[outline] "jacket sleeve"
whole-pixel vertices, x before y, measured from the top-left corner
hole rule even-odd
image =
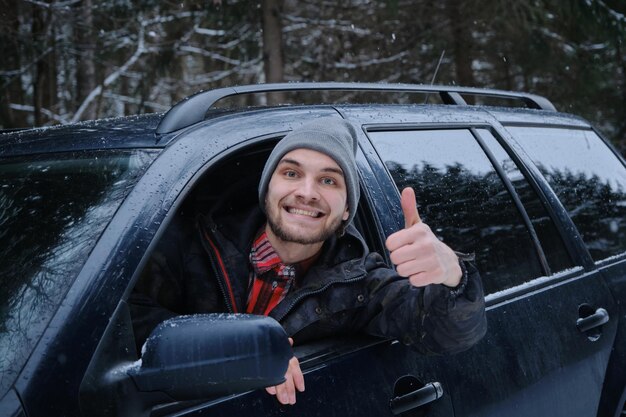
[[[403,343],[425,354],[451,354],[463,351],[474,345],[485,335],[487,328],[483,288],[478,271],[472,263],[466,260],[460,260],[463,273],[462,281],[456,289],[434,284],[423,287],[413,287],[407,279],[398,275],[394,270],[387,267],[380,255],[373,253],[368,256],[366,263],[369,294],[370,299],[367,308],[365,329],[369,334],[397,339]]]
[[[191,222],[185,222],[184,219],[176,218],[172,222],[151,254],[129,298],[129,303],[136,343],[139,350],[155,327],[162,321],[178,315],[226,311],[220,303],[219,292],[212,276],[211,269],[199,243],[196,231]]]

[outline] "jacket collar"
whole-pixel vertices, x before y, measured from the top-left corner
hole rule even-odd
[[[242,262],[247,262],[252,244],[257,232],[266,223],[266,218],[257,203],[236,212],[232,210],[223,210],[223,206],[217,206],[215,210],[203,219],[205,226],[210,228],[219,240],[224,239],[228,240],[231,245],[235,247],[243,258]],[[345,263],[360,263],[369,252],[364,240],[354,226],[350,224],[346,229],[345,235],[338,237],[334,234],[323,245],[321,254],[309,272],[313,273],[317,270],[328,270]],[[349,269],[353,271],[354,267]]]

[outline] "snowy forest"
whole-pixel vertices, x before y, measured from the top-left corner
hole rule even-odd
[[[225,86],[282,81],[347,81],[457,85],[530,92],[548,97],[559,110],[573,113],[588,119],[626,155],[626,51],[622,51],[626,37],[626,3],[622,0],[441,0],[364,0],[322,1],[268,0],[253,1],[235,0],[0,0],[0,48],[3,56],[0,65],[0,127],[4,129],[70,123],[88,119],[166,111],[175,103],[198,91]]]

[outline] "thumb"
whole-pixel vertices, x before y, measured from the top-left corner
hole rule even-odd
[[[410,186],[403,189],[401,196],[401,205],[405,220],[405,228],[408,228],[422,221],[417,210],[416,198],[414,190]]]

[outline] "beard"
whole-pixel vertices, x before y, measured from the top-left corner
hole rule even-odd
[[[274,235],[283,241],[305,245],[323,242],[330,238],[340,227],[342,223],[342,218],[339,216],[332,220],[329,226],[313,234],[306,234],[302,232],[288,230],[280,219],[278,215],[271,210],[266,203],[265,211],[267,215],[267,221],[270,228]]]

